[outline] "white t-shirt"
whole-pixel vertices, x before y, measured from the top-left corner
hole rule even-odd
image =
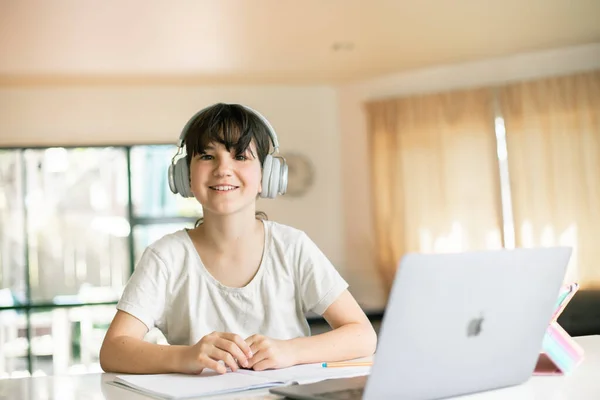
[[[122,295],[117,308],[138,318],[150,329],[157,326],[171,345],[193,345],[204,336],[214,331],[237,333],[244,338],[256,334],[261,334],[277,339],[287,339],[311,335],[305,316],[309,310],[320,315],[347,289],[348,285],[331,263],[312,240],[302,231],[271,221],[264,221],[265,233],[264,253],[257,273],[245,287],[235,288],[225,286],[215,279],[204,266],[186,230],[181,230],[163,237],[148,247],[143,254]]]

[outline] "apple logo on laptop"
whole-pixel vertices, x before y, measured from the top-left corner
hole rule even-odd
[[[467,326],[467,336],[470,337],[478,336],[481,333],[482,329],[482,324],[484,320],[484,318],[482,314],[480,317],[470,320]]]

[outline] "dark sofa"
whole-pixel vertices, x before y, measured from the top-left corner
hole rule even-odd
[[[584,290],[579,290],[574,296],[558,319],[558,323],[572,336],[580,336],[600,334],[600,289],[593,290],[588,289]]]

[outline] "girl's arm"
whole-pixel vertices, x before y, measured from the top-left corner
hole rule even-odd
[[[300,364],[327,361],[339,361],[374,355],[377,342],[377,336],[371,323],[350,292],[346,289],[328,308],[322,315],[332,328],[331,331],[314,336],[297,338],[290,341],[296,356],[296,364]]]
[[[140,374],[177,373],[199,374],[204,368],[209,368],[221,373],[226,373],[226,365],[234,371],[240,366],[247,366],[248,358],[252,356],[249,347],[238,334],[214,332],[205,336],[197,343],[191,346],[162,345],[145,342],[143,339],[148,330],[145,324],[133,316],[123,311],[118,311],[106,335],[100,351],[100,363],[103,370],[109,372]],[[220,364],[221,359],[225,364]]]
[[[254,335],[246,339],[254,355],[250,360],[250,368],[257,370],[286,367],[297,364],[347,360],[372,355],[376,350],[377,336],[370,322],[351,294],[346,290],[328,307],[323,316],[333,329],[325,333],[308,337],[303,337],[287,340],[276,340],[260,335]]]
[[[143,339],[148,330],[145,324],[130,314],[119,310],[113,320],[104,339],[100,352],[100,365],[105,372],[144,374],[177,372],[178,366],[177,360],[183,346],[173,346],[161,345],[145,342]]]

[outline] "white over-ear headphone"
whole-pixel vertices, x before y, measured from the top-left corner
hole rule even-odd
[[[287,188],[288,168],[284,157],[272,155],[280,149],[275,131],[269,122],[263,115],[247,106],[240,105],[245,109],[257,116],[267,128],[273,147],[273,151],[266,156],[263,164],[262,183],[262,189],[260,196],[264,198],[275,198],[278,194],[282,195],[285,194]],[[170,190],[175,194],[179,193],[182,197],[193,197],[190,185],[190,178],[188,165],[185,156],[176,160],[177,156],[183,154],[183,149],[187,132],[194,121],[204,112],[214,106],[209,106],[196,113],[186,124],[181,133],[177,144],[178,148],[177,152],[174,156],[168,170],[168,178]]]

